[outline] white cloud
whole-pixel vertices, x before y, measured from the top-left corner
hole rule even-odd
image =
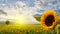
[[[52,10],[57,9],[57,1],[55,0],[35,0],[35,4],[36,8],[41,9],[39,10],[44,9],[46,10],[47,9],[54,9]]]
[[[21,1],[17,1],[16,4],[17,9],[18,8],[22,8],[26,6],[26,4]]]
[[[28,20],[27,23],[28,24],[33,24],[40,23],[32,16],[35,15],[37,12],[37,8],[35,7],[28,7],[26,4],[26,3],[19,1],[17,1],[15,5],[16,6],[11,7],[7,6],[0,8],[2,9],[8,14],[8,18],[12,18],[12,17],[17,16],[23,15],[27,17],[26,19]],[[10,15],[11,17],[9,17]],[[15,18],[13,18],[13,19],[14,19]]]
[[[40,10],[44,8],[45,6],[46,1],[44,0],[35,0],[35,2],[34,3],[36,8]]]

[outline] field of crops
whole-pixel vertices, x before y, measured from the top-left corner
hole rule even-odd
[[[60,29],[59,31],[56,27],[56,29],[49,30],[51,31],[43,30],[40,25],[41,24],[29,24],[17,25],[12,24],[6,25],[7,24],[3,25],[0,24],[0,34],[59,34],[60,33]],[[59,28],[60,28],[60,27],[59,26]]]
[[[40,32],[40,28],[41,30],[40,25],[34,25],[28,24],[30,25],[25,24],[21,25],[13,25],[15,24],[11,25],[12,24],[8,25],[0,25],[0,33],[3,34],[1,33],[5,34],[9,34],[7,33],[12,34],[34,34],[38,32]]]

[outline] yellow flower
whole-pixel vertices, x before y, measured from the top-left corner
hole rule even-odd
[[[44,30],[48,30],[53,29],[56,24],[57,16],[56,12],[53,10],[46,10],[41,17],[41,25]]]

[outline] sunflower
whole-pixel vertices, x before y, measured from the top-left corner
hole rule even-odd
[[[56,24],[57,16],[56,12],[53,10],[46,10],[41,17],[41,25],[44,30],[48,30],[53,29]]]

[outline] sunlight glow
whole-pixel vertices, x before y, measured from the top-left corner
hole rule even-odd
[[[27,17],[24,15],[18,15],[20,16],[15,16],[16,21],[14,22],[17,24],[25,24],[27,21]]]

